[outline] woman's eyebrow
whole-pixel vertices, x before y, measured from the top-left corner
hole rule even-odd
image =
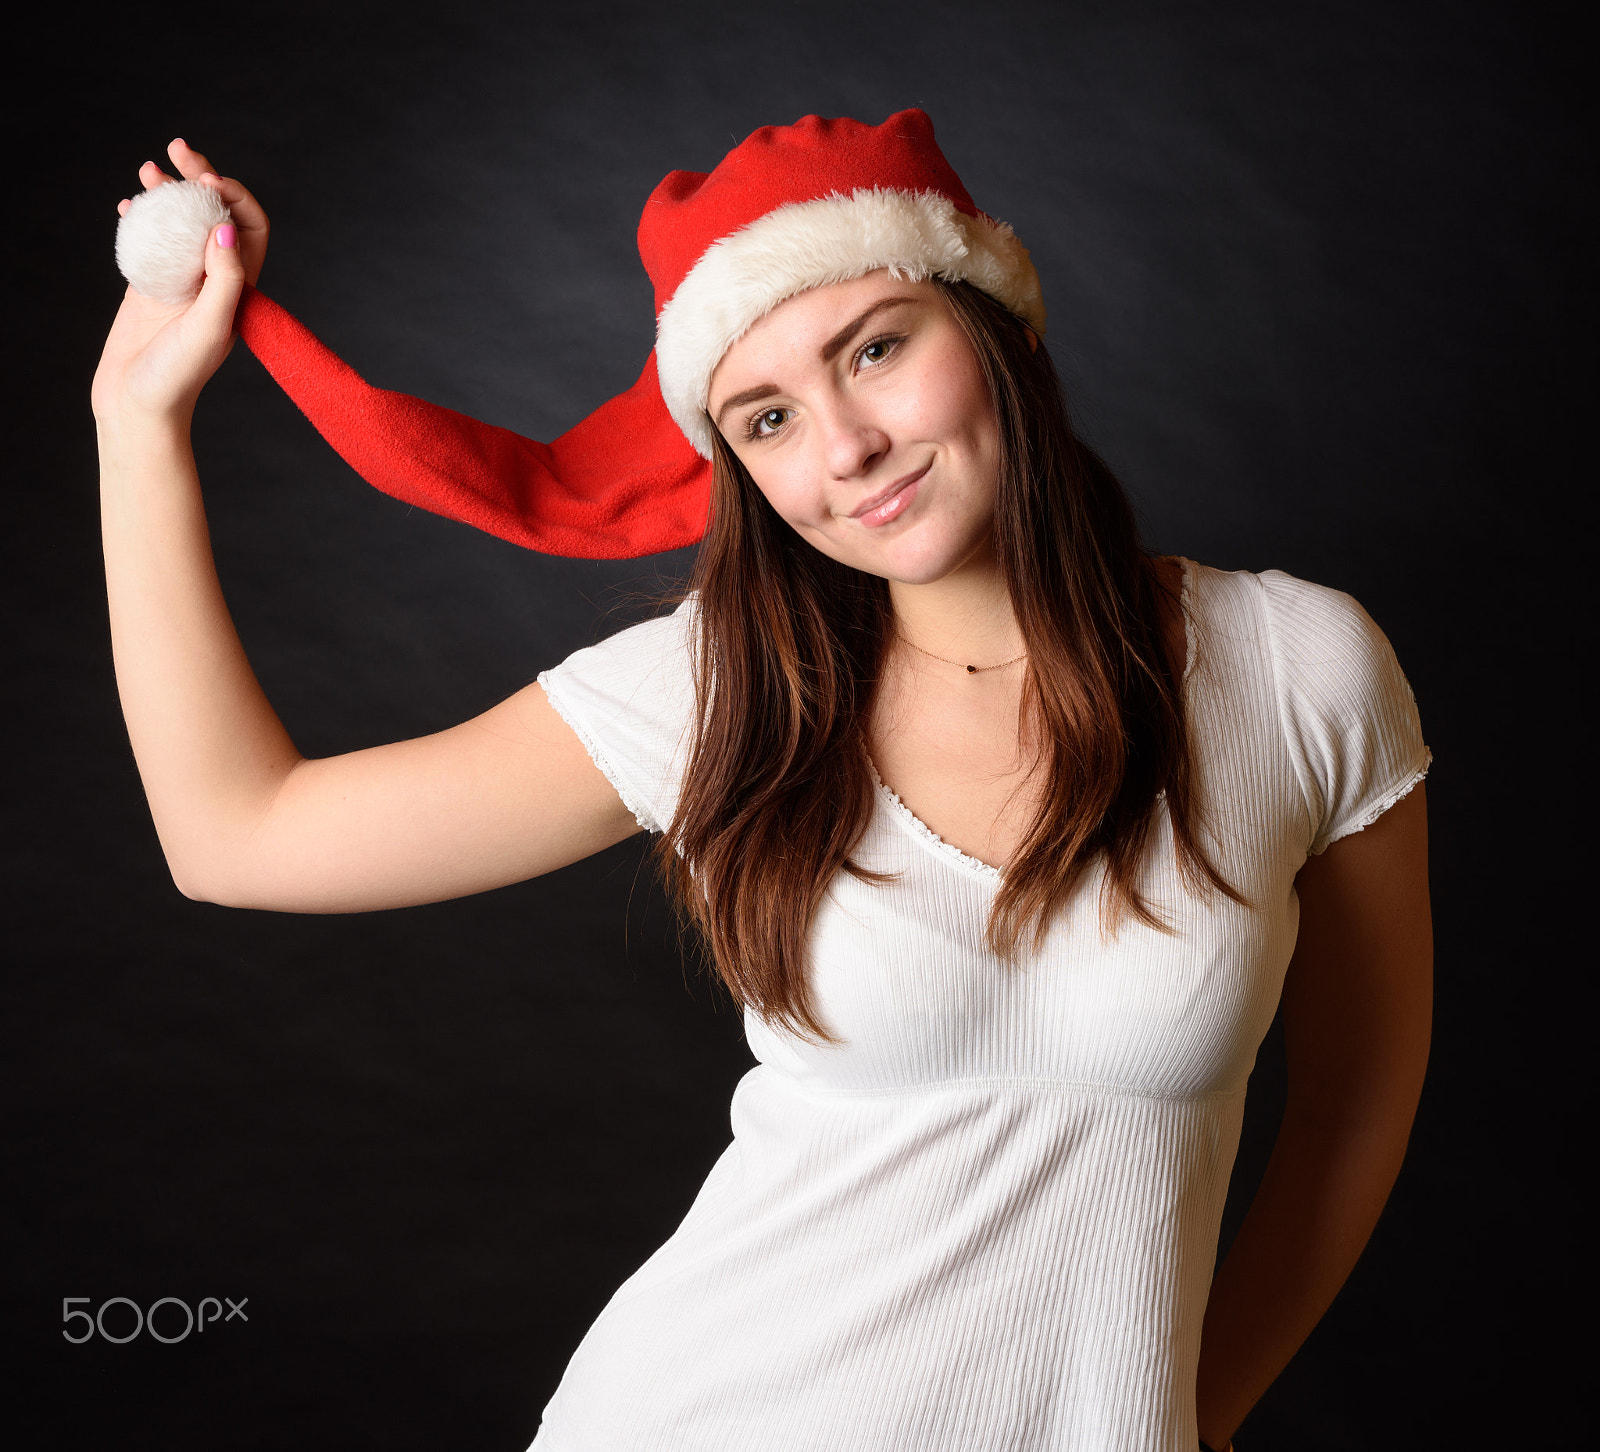
[[[761,383],[731,396],[722,404],[716,417],[716,424],[720,428],[724,416],[729,409],[748,404],[780,392],[776,383]]]
[[[877,301],[828,340],[821,350],[821,356],[824,361],[832,361],[869,319],[882,310],[904,304],[915,303],[918,299],[911,296],[894,296]]]

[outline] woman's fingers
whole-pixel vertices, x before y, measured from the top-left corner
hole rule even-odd
[[[206,157],[193,149],[181,138],[175,138],[168,147],[168,155],[174,165],[184,179],[192,181],[199,180],[204,173],[214,173],[215,169]]]
[[[229,207],[232,218],[238,229],[238,244],[246,279],[253,285],[258,278],[264,261],[269,232],[269,221],[264,210],[250,192],[235,179],[220,177],[208,172],[201,177],[203,183],[212,187]]]
[[[168,156],[183,178],[212,188],[228,206],[237,231],[237,257],[241,263],[245,278],[253,284],[257,280],[264,260],[269,230],[269,220],[264,210],[249,190],[234,178],[220,176],[206,156],[193,148],[182,138],[175,138],[168,147]],[[139,174],[147,188],[169,179],[152,163],[147,163]]]
[[[170,145],[167,152],[184,179],[209,185],[233,211],[235,221],[246,231],[264,229],[266,225],[265,213],[251,193],[235,179],[221,176],[206,157],[178,137]]]
[[[141,183],[147,191],[168,181],[176,179],[166,175],[154,161],[147,161],[139,167],[138,175]]]
[[[266,231],[268,223],[264,210],[250,192],[236,179],[219,176],[212,172],[206,172],[196,179],[212,188],[230,208],[236,220],[245,231]]]

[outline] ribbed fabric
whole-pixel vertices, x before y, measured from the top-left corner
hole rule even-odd
[[[532,1446],[542,1452],[1194,1452],[1194,1367],[1248,1076],[1277,1002],[1298,925],[1293,878],[1310,853],[1367,824],[1420,780],[1429,763],[1410,691],[1384,637],[1350,597],[1273,572],[1227,574],[1185,563],[1191,653],[1184,691],[1215,864],[1255,906],[1189,896],[1179,881],[1168,831],[1146,865],[1144,888],[1177,931],[1128,926],[1109,941],[1099,931],[1096,878],[1058,915],[1037,955],[1009,966],[986,951],[983,933],[1000,874],[940,841],[884,787],[856,861],[896,877],[878,886],[841,874],[817,916],[809,948],[818,1006],[842,1045],[816,1047],[747,1015],[746,1033],[757,1060],[732,1099],[732,1138],[678,1230],[616,1293],[576,1351]],[[643,825],[658,831],[673,815],[692,716],[691,605],[576,654],[539,681]]]

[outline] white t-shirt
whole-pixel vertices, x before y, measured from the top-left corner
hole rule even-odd
[[[1386,639],[1351,597],[1277,573],[1225,573],[1185,563],[1189,650],[1184,689],[1196,778],[1215,865],[1255,906],[1188,895],[1176,872],[1170,829],[1158,834],[1142,886],[1176,930],[1168,935],[1132,922],[1108,940],[1098,925],[1098,874],[1091,873],[1030,958],[1008,965],[988,952],[983,936],[1000,873],[943,843],[883,787],[855,861],[895,877],[885,885],[839,875],[812,926],[809,967],[822,1019],[843,1043],[817,1046],[745,1016],[756,1065],[739,1083],[731,1108],[733,1137],[677,1231],[614,1295],[578,1348],[534,1439],[539,1452],[1194,1452],[1197,1351],[1248,1076],[1276,1006],[1298,927],[1294,876],[1310,854],[1369,824],[1417,783],[1429,764],[1412,695]],[[659,832],[672,819],[692,727],[691,606],[576,653],[539,681],[643,826]]]

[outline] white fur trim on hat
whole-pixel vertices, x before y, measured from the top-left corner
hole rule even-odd
[[[712,427],[706,416],[710,378],[724,354],[752,325],[785,300],[813,287],[855,279],[880,268],[915,281],[934,277],[969,282],[1005,305],[1042,336],[1045,318],[1038,278],[1027,251],[1005,224],[962,213],[943,195],[877,188],[782,206],[710,246],[661,310],[657,328],[656,358],[662,395],[675,421],[703,458],[712,456]]]
[[[196,296],[204,279],[204,259],[207,240],[213,228],[231,218],[230,210],[210,185],[185,181],[167,181],[133,198],[117,229],[116,252],[118,267],[137,293],[170,304],[186,304]]]

